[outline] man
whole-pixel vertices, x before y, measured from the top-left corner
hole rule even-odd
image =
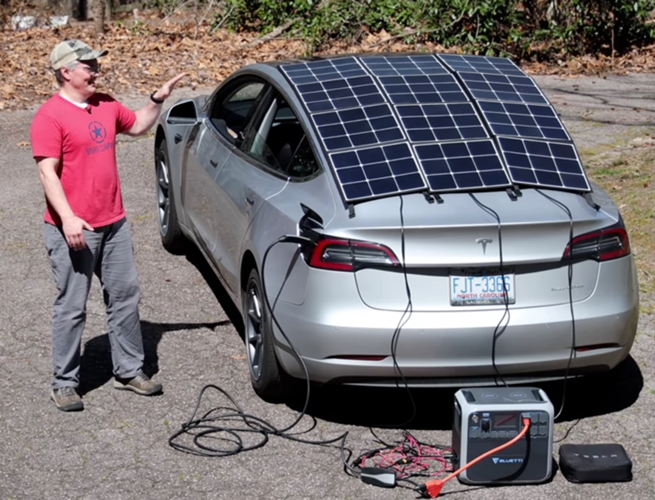
[[[135,113],[108,95],[96,92],[96,79],[100,72],[99,58],[107,54],[106,50],[94,50],[80,40],[68,40],[56,45],[50,56],[50,63],[61,89],[37,110],[31,128],[31,142],[47,204],[44,227],[44,238],[59,295],[55,300],[52,324],[53,360],[54,372],[51,397],[58,409],[65,411],[83,410],[84,405],[76,390],[79,380],[81,340],[86,318],[86,303],[93,274],[97,275],[101,283],[108,317],[108,333],[111,349],[115,388],[132,391],[141,395],[152,395],[162,392],[162,385],[153,381],[142,372],[144,353],[138,310],[140,293],[130,232],[125,216],[115,155],[115,138],[120,133],[136,136],[146,133],[157,120],[163,103],[185,73],[176,76],[151,95],[148,103]]]

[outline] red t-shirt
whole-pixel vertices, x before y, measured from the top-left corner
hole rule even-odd
[[[59,158],[57,172],[69,204],[74,214],[95,228],[114,223],[125,216],[120,187],[115,151],[116,135],[130,129],[137,118],[134,112],[106,94],[93,94],[86,109],[79,107],[56,94],[41,106],[34,117],[30,130],[33,157]],[[61,225],[61,219],[48,202],[44,220],[50,224]]]

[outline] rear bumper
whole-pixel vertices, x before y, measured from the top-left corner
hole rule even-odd
[[[569,375],[581,374],[611,369],[627,357],[633,342],[638,320],[638,285],[633,260],[630,256],[601,264],[596,288],[588,299],[572,303],[573,315],[569,303],[552,306],[521,308],[519,302],[505,311],[504,307],[473,306],[469,308],[454,307],[447,311],[407,313],[371,309],[362,302],[352,275],[314,270],[310,272],[305,301],[299,305],[278,301],[275,316],[297,352],[301,353],[313,382],[395,386],[400,374],[413,386],[446,386],[495,384],[496,369],[509,382],[524,383],[562,378],[568,366],[572,348],[588,347],[583,352],[574,350]],[[278,330],[276,351],[283,368],[293,376],[303,378],[303,372],[289,345]]]

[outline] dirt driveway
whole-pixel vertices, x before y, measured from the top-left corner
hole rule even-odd
[[[243,345],[231,320],[235,316],[219,285],[197,257],[170,256],[160,246],[156,221],[152,137],[120,140],[118,152],[126,205],[131,223],[142,288],[141,317],[147,352],[147,368],[166,386],[163,396],[147,399],[111,388],[111,369],[102,300],[96,283],[89,300],[82,369],[85,412],[73,414],[58,412],[48,398],[51,368],[49,318],[55,291],[41,236],[42,194],[27,142],[32,111],[0,112],[3,181],[0,185],[0,483],[0,499],[224,499],[247,498],[298,499],[416,499],[412,490],[374,488],[344,474],[338,449],[306,445],[274,437],[259,450],[224,458],[204,458],[173,450],[166,440],[191,414],[200,389],[207,384],[217,384],[234,396],[244,411],[267,419],[280,429],[295,420],[297,406],[264,404],[250,389]],[[565,411],[556,426],[556,438],[565,443],[623,443],[634,462],[634,480],[628,484],[573,485],[558,473],[549,484],[521,487],[467,488],[454,481],[443,492],[459,492],[454,498],[481,499],[655,499],[655,434],[653,430],[655,402],[655,325],[651,315],[643,311],[632,355],[612,376],[569,383]],[[537,77],[561,114],[581,149],[616,145],[655,132],[654,74],[599,78]],[[382,428],[403,422],[410,412],[406,393],[364,389],[325,389],[316,394],[310,409],[316,427],[304,437],[319,440],[350,432],[345,445],[357,454],[379,446],[368,427],[387,441],[400,440],[402,431]],[[450,445],[452,393],[448,391],[419,391],[415,395],[419,415],[410,430],[425,443]],[[207,409],[227,402],[214,392],[206,403]],[[546,387],[557,405],[560,385]],[[146,100],[127,97],[126,102],[136,107]],[[653,304],[652,296],[643,296],[642,302]]]

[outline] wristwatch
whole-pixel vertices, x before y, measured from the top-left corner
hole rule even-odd
[[[152,92],[154,93],[151,93],[150,98],[151,101],[157,104],[161,104],[165,102],[165,99],[158,99],[154,97],[154,96],[156,92]]]

